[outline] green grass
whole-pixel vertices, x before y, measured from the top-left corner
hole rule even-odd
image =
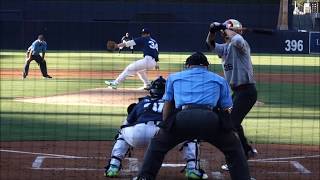
[[[115,70],[122,70],[123,68],[134,60],[142,57],[141,53],[137,52],[134,54],[124,54],[101,52],[48,52],[46,56],[48,66],[51,69],[80,70],[98,71]],[[298,72],[303,73],[320,73],[320,58],[316,56],[281,56],[259,55],[254,55],[252,58],[256,73],[262,72],[283,73],[294,73]],[[190,53],[183,53],[179,54],[175,53],[160,53],[160,64],[162,69],[173,71],[179,70],[183,67],[183,63]],[[23,67],[25,52],[1,52],[0,54],[1,63],[0,68],[13,69],[20,69]],[[211,69],[221,72],[220,59],[215,55],[209,53],[208,58],[211,63]],[[37,69],[37,65],[33,65],[30,69]]]
[[[0,84],[1,116],[0,123],[0,141],[38,140],[111,140],[115,134],[126,114],[125,107],[107,107],[75,105],[57,105],[39,104],[19,102],[13,100],[20,97],[38,97],[77,92],[82,90],[103,87],[103,79],[88,77],[83,79],[69,78],[57,78],[50,80],[39,79],[31,77],[26,81],[20,80],[16,77],[0,77]],[[319,145],[320,124],[320,84],[302,84],[258,82],[257,87],[259,92],[258,99],[266,104],[260,107],[255,107],[249,114],[244,122],[246,133],[251,141],[258,143],[278,143]],[[97,71],[121,70],[132,61],[141,57],[141,53],[133,54],[123,54],[99,52],[47,52],[48,69],[55,69]],[[255,73],[320,73],[320,61],[318,56],[253,55]],[[177,71],[183,69],[183,62],[190,53],[162,53],[160,57],[160,65],[162,70]],[[18,51],[0,51],[0,70],[9,69],[21,69],[23,65],[24,52]],[[221,72],[220,60],[214,55],[210,54],[208,57],[211,62],[211,71]],[[139,81],[128,79],[123,86],[130,87],[136,87]],[[36,64],[32,62],[31,69],[38,69]]]

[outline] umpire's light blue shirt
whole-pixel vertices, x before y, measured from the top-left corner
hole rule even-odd
[[[45,41],[35,40],[32,44],[28,49],[28,50],[32,50],[33,51],[32,55],[39,55],[41,53],[46,51],[47,49],[47,43]]]
[[[167,101],[172,101],[174,100],[176,108],[179,108],[184,105],[190,104],[205,105],[209,105],[214,107],[227,108],[232,107],[232,101],[228,85],[224,78],[212,72],[208,71],[206,67],[200,66],[194,66],[183,71],[169,75],[166,84],[166,90],[163,99]]]

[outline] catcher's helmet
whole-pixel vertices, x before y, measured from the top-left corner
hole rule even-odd
[[[196,52],[194,53],[186,59],[185,65],[187,66],[188,65],[192,65],[207,66],[209,65],[209,63],[206,57],[203,53],[200,52]]]
[[[163,98],[162,97],[165,92],[165,86],[166,80],[161,76],[155,80],[151,82],[151,85],[149,89],[149,94],[150,92],[151,97],[159,98]]]
[[[242,24],[237,20],[233,19],[228,19],[230,20],[226,20],[223,24],[225,24],[227,28],[231,28],[229,27],[236,28],[242,28]]]

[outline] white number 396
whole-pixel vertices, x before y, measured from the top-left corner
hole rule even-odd
[[[303,40],[285,40],[286,45],[285,50],[285,51],[289,52],[290,51],[299,51],[299,52],[303,51]]]

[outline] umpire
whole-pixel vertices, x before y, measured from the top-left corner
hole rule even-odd
[[[30,64],[32,60],[35,60],[40,67],[41,72],[43,77],[47,79],[51,79],[52,78],[47,72],[47,66],[45,58],[45,53],[47,49],[47,44],[44,40],[44,37],[41,33],[39,36],[38,34],[38,39],[34,41],[27,51],[26,58],[23,71],[22,79],[24,79],[28,76],[29,68]],[[40,53],[42,53],[42,56],[40,56]]]
[[[232,106],[232,102],[227,83],[222,77],[212,72],[208,71],[208,67],[209,63],[205,55],[199,52],[196,52],[186,59],[186,70],[170,75],[167,80],[165,94],[163,98],[165,101],[163,112],[163,122],[165,123],[159,131],[151,141],[144,158],[144,162],[140,171],[137,179],[155,179],[163,161],[164,157],[167,152],[178,144],[186,140],[199,139],[206,141],[215,146],[224,153],[230,169],[231,179],[246,180],[250,179],[248,166],[245,155],[237,135],[227,126],[228,116]],[[218,114],[213,110],[218,107],[221,108],[225,118],[219,118]]]

